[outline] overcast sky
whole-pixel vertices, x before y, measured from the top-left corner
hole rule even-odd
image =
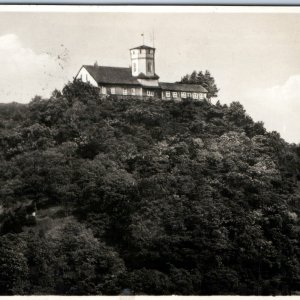
[[[83,64],[93,64],[96,60],[99,65],[127,67],[130,63],[129,48],[142,44],[141,33],[145,33],[145,44],[153,45],[152,35],[154,31],[156,52],[156,72],[162,81],[177,81],[184,75],[195,70],[209,70],[215,78],[220,91],[219,96],[220,103],[229,103],[233,101],[240,101],[254,120],[264,122],[268,130],[277,130],[288,142],[300,143],[300,14],[270,14],[254,13],[250,14],[194,13],[184,14],[158,13],[16,13],[0,12],[0,102],[9,102],[14,101],[28,103],[34,95],[48,96],[54,88],[61,89],[66,82],[72,79]]]

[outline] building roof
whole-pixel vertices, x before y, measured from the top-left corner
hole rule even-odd
[[[132,76],[132,71],[130,67],[129,68],[117,67],[112,67],[92,65],[83,65],[83,66],[90,74],[95,80],[98,84],[104,83],[113,84],[124,84],[137,85],[141,85],[141,83],[136,79],[158,79],[159,77],[158,75],[154,74],[154,76],[147,76],[143,73],[141,73],[136,77]]]
[[[85,68],[96,81],[99,84],[103,83],[116,84],[127,84],[140,85],[136,77],[133,77],[132,74],[131,68],[115,67],[98,66],[92,65],[84,65],[83,67]]]
[[[136,77],[132,76],[132,72],[131,68],[116,67],[112,67],[92,65],[82,65],[90,74],[95,80],[99,84],[119,84],[134,85],[143,86],[137,79],[156,79],[160,78],[155,74],[153,77],[148,77],[141,73]],[[158,86],[152,88],[156,88],[164,90],[185,92],[189,92],[206,93],[208,92],[205,88],[200,85],[194,84],[188,84],[174,83],[160,82]],[[146,87],[151,88],[150,86]]]
[[[148,46],[144,45],[140,45],[142,46],[135,47],[130,49],[130,50],[137,49],[151,49],[155,50],[155,48]]]
[[[174,91],[187,92],[206,93],[208,92],[205,88],[200,85],[196,84],[190,84],[172,83],[161,82],[159,83],[162,90]]]

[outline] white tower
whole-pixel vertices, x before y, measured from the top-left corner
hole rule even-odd
[[[155,74],[155,48],[154,48],[147,46],[144,45],[130,49],[131,59],[132,76],[144,78],[149,78],[149,79],[158,77]]]

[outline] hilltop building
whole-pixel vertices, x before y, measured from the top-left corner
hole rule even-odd
[[[75,78],[80,79],[85,82],[88,82],[94,86],[99,88],[102,95],[132,96],[139,97],[154,97],[164,99],[174,99],[178,100],[186,98],[200,99],[198,100],[206,99],[207,95],[207,90],[200,85],[194,84],[185,84],[175,83],[159,82],[159,77],[155,72],[155,48],[144,45],[130,49],[131,63],[131,67],[128,68],[118,67],[98,66],[97,64],[91,65],[83,65],[79,71]]]

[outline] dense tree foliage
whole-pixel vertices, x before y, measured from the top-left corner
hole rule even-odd
[[[101,99],[96,89],[79,81],[73,81],[60,92],[56,90],[48,100],[36,96],[29,105],[6,105],[0,106],[0,158],[0,289],[1,295],[22,294],[49,294],[72,295],[133,293],[138,294],[180,294],[193,295],[229,294],[252,295],[293,294],[300,290],[299,232],[300,192],[300,146],[286,143],[276,132],[267,132],[261,122],[255,123],[245,112],[241,104],[234,102],[230,106],[189,99],[178,102],[171,101],[109,98]]]
[[[202,86],[207,89],[208,93],[207,94],[207,98],[210,99],[213,97],[217,97],[217,96],[219,89],[218,89],[214,78],[208,70],[207,69],[204,73],[201,71],[198,72],[194,71],[190,74],[186,74],[186,75],[182,77],[180,83],[191,84],[198,84]]]

